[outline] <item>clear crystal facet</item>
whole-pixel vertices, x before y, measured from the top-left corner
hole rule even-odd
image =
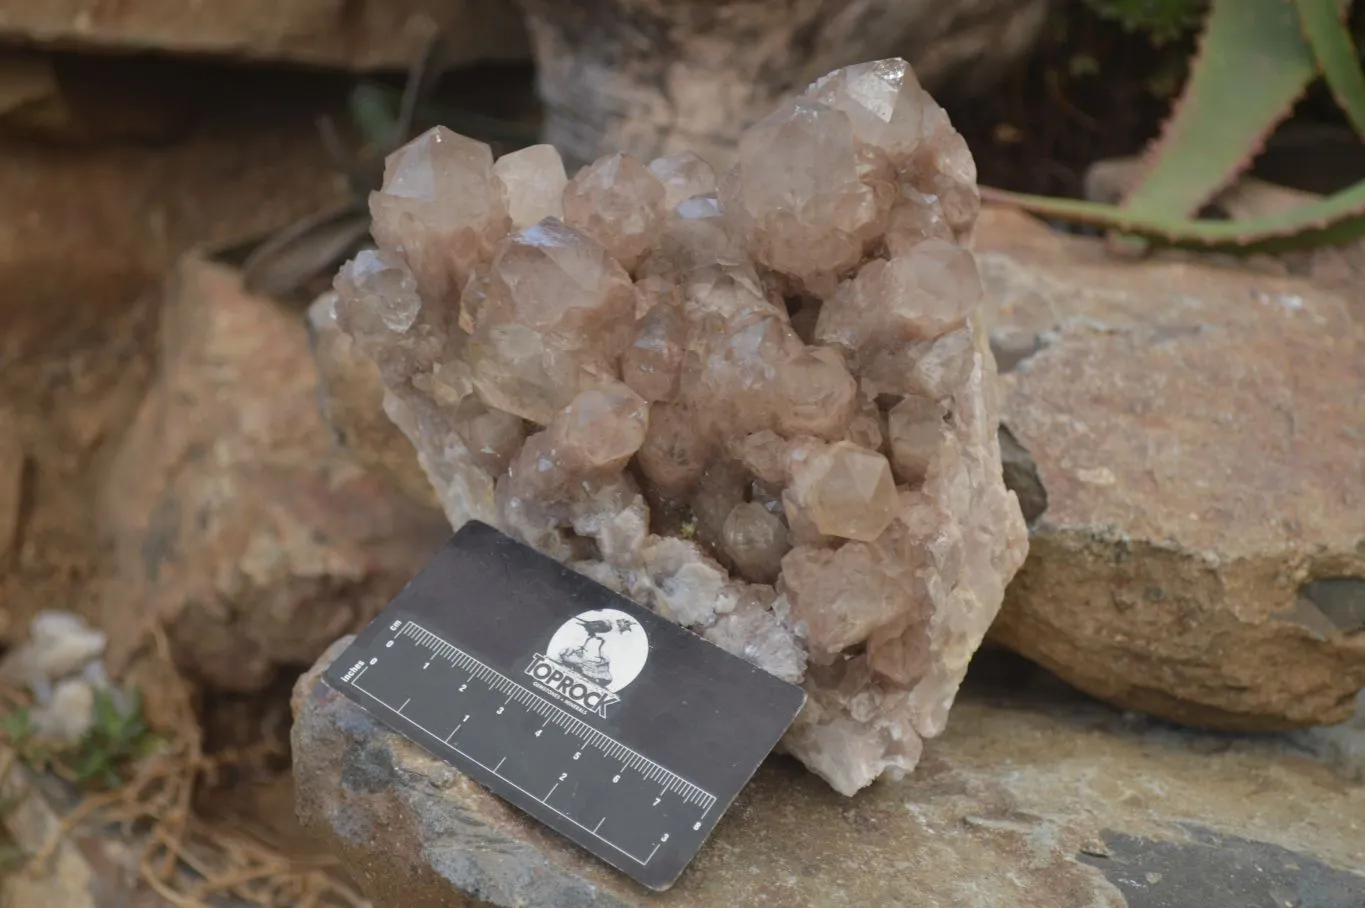
[[[512,228],[518,229],[530,226],[548,217],[564,219],[563,197],[568,181],[562,160],[554,146],[541,144],[514,151],[498,159],[492,166],[502,185]]]

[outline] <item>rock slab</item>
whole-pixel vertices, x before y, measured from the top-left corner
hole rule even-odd
[[[162,317],[162,361],[157,379],[120,444],[105,485],[102,528],[113,542],[114,569],[102,599],[102,626],[110,630],[110,667],[117,675],[157,621],[166,629],[178,664],[194,678],[224,690],[249,691],[264,689],[281,665],[308,665],[336,636],[364,625],[411,577],[448,534],[438,516],[397,494],[337,449],[318,411],[318,387],[302,317],[242,289],[239,271],[196,253],[186,256],[177,269]]]
[[[1096,697],[1171,720],[1219,729],[1266,730],[1340,722],[1349,716],[1365,679],[1365,337],[1341,298],[1307,283],[1170,255],[1138,263],[1107,258],[1099,241],[1062,237],[1021,215],[988,210],[979,222],[978,259],[999,310],[994,339],[1005,373],[1002,421],[1032,464],[1023,470],[1016,450],[1013,482],[1032,521],[1030,556],[1009,591],[991,636]]]
[[[1188,905],[1185,887],[1197,879],[1202,907],[1219,908],[1292,904],[1322,908],[1357,908],[1365,899],[1365,789],[1281,736],[1237,737],[1177,730],[1156,720],[1123,716],[1078,695],[1031,666],[997,665],[1002,654],[982,654],[959,700],[950,729],[933,742],[913,780],[878,783],[852,799],[842,798],[786,758],[770,759],[739,798],[673,890],[650,893],[542,827],[382,725],[319,679],[322,672],[350,641],[340,640],[295,687],[293,745],[297,813],[303,824],[344,860],[377,908],[479,905],[630,906],[846,908],[869,905],[914,908],[1165,908]]]
[[[528,51],[525,33],[513,4],[497,0],[225,0],[186,3],[182,0],[134,0],[109,4],[100,0],[0,0],[0,37],[44,44],[126,50],[157,50],[178,53],[223,55],[255,60],[278,60],[364,70],[383,68],[404,69],[415,59],[427,37],[437,30],[448,36],[452,62],[524,58]]]

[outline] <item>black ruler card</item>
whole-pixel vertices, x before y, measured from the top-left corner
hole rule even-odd
[[[466,524],[325,672],[324,680],[390,727],[652,890],[670,887],[805,703],[803,689],[777,678],[477,520]]]

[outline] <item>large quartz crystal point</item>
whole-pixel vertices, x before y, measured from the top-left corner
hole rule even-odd
[[[811,693],[783,746],[839,791],[850,795],[883,775],[913,770],[925,740],[942,732],[960,681],[1026,551],[1024,519],[1001,479],[994,363],[980,329],[981,281],[968,246],[979,204],[971,155],[948,119],[901,59],[836,70],[743,133],[736,165],[719,176],[699,157],[680,152],[645,163],[622,153],[600,158],[568,180],[555,149],[541,145],[494,160],[484,145],[447,132],[429,132],[392,156],[384,190],[374,198],[379,248],[359,254],[337,276],[337,323],[377,365],[387,388],[386,410],[413,444],[453,526],[478,517]]]
[[[503,190],[493,168],[493,157],[487,145],[438,126],[425,132],[386,159],[382,188],[370,196],[373,234],[381,246],[401,255],[411,268],[422,291],[431,303],[443,302],[452,292],[458,294],[474,265],[489,254],[492,246],[510,226]]]

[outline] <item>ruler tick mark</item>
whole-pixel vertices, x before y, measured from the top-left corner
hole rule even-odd
[[[448,658],[457,677],[459,671],[467,672],[466,684],[481,682],[485,692],[506,696],[503,707],[514,701],[525,706],[527,712],[542,717],[541,730],[552,722],[575,740],[589,772],[611,771],[612,762],[620,766],[618,774],[628,767],[664,788],[655,802],[656,809],[669,792],[703,809],[703,818],[717,802],[714,797],[661,765],[549,702],[535,690],[523,685],[410,621],[407,626],[396,632],[395,639],[410,639],[429,653],[425,661],[410,663],[426,669],[440,658]],[[577,801],[581,778],[563,773],[544,796],[537,796],[500,774],[507,755],[491,766],[467,754],[453,739],[473,717],[467,715],[443,738],[404,712],[418,697],[408,697],[397,708],[354,682],[372,665],[381,673],[381,683],[393,680],[383,673],[390,671],[388,661],[371,657],[350,680],[350,687],[403,719],[404,723],[438,741],[485,772],[497,778],[611,848],[641,865],[648,863],[669,836],[654,840],[653,849],[645,857],[610,840],[613,831],[602,834],[606,816],[600,814],[598,822],[591,828],[572,815],[574,807],[567,804],[564,809],[549,803],[559,786],[571,781],[573,788],[568,800]],[[605,765],[595,770],[588,762],[590,748],[605,756]],[[636,841],[641,849],[653,836]]]

